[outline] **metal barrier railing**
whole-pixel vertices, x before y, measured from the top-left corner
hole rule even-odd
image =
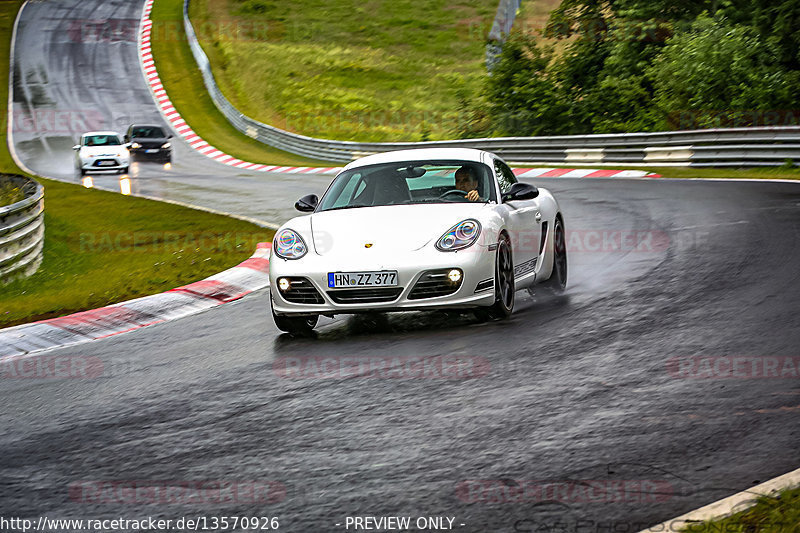
[[[20,276],[32,275],[38,268],[42,259],[44,239],[44,188],[33,179],[21,176],[3,177],[3,179],[9,179],[23,190],[25,199],[10,205],[0,207],[0,283],[6,282]]]

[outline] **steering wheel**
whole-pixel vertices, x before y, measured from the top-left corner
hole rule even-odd
[[[462,199],[467,197],[468,192],[463,191],[458,189],[452,189],[440,195],[439,199],[445,199],[449,196],[452,196],[459,195]]]

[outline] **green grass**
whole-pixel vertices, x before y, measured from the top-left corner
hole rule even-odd
[[[795,180],[800,179],[800,168],[794,167],[795,168],[776,167],[743,169],[672,167],[664,168],[651,168],[646,170],[659,174],[667,178],[713,178],[736,179],[790,179]]]
[[[0,327],[8,326],[94,308],[171,289],[207,277],[237,264],[252,254],[258,242],[270,242],[273,232],[245,221],[155,201],[112,193],[49,180],[39,180],[46,188],[45,231],[45,251],[41,267],[33,276],[4,285],[0,291]]]
[[[694,532],[701,533],[721,532],[730,533],[800,533],[800,488],[784,491],[776,497],[761,497],[756,505],[742,512],[721,520],[694,524],[683,529],[688,533]]]
[[[45,188],[45,245],[42,266],[32,277],[0,285],[0,327],[64,315],[167,290],[201,279],[237,264],[251,255],[257,242],[270,241],[273,232],[244,221],[169,204],[81,187],[77,185],[37,178]],[[22,0],[0,1],[0,101],[7,102],[10,42],[13,24]],[[8,114],[4,112],[0,138],[0,172],[22,174],[13,161],[7,148],[6,127]]]
[[[460,104],[478,91],[485,76],[485,36],[491,26],[497,5],[495,0],[426,0],[363,1],[349,0],[308,0],[301,2],[280,2],[276,0],[193,0],[190,15],[224,94],[240,111],[263,122],[311,136],[349,140],[376,141],[414,141],[453,138],[458,126]],[[159,0],[162,4],[181,0]]]
[[[151,35],[152,50],[160,78],[173,104],[184,119],[197,134],[219,150],[243,160],[257,163],[292,166],[336,166],[340,164],[310,159],[276,149],[250,138],[236,130],[219,111],[208,94],[199,70],[186,40],[182,19],[182,0],[157,0],[151,13],[153,24]]]

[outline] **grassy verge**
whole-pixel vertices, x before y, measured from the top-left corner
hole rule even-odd
[[[198,135],[223,152],[246,161],[268,164],[295,166],[338,166],[334,163],[310,159],[276,149],[250,138],[236,130],[217,109],[207,91],[200,72],[189,48],[183,28],[182,10],[183,0],[157,0],[151,13],[153,24],[151,35],[152,49],[160,78],[173,104],[184,119]]]
[[[41,267],[32,277],[20,279],[2,287],[0,294],[0,327],[4,327],[98,307],[166,290],[201,279],[235,265],[250,256],[259,242],[270,242],[273,232],[244,221],[164,203],[47,180],[40,180],[46,188],[45,233],[45,251]]]
[[[31,277],[0,286],[0,328],[93,308],[166,290],[201,279],[237,264],[251,255],[257,242],[270,241],[273,232],[247,222],[173,205],[91,189],[71,184],[37,178],[45,188],[45,247],[43,261],[39,271]],[[0,104],[5,109],[7,98],[10,42],[13,24],[22,0],[0,1]],[[0,132],[0,172],[22,174],[13,161],[7,148],[7,113],[3,111]]]
[[[688,527],[684,530],[688,533],[695,532],[756,533],[797,533],[800,529],[800,488],[782,492],[778,497],[761,497],[757,504],[747,510],[722,520],[700,523]]]
[[[308,0],[301,2],[279,2],[272,0],[192,0],[190,15],[223,92],[240,111],[261,121],[307,135],[348,140],[375,141],[415,141],[453,138],[457,129],[461,105],[479,90],[485,76],[485,41],[494,17],[498,2],[483,0],[425,0],[364,1],[348,0]],[[181,0],[158,0],[163,3]]]

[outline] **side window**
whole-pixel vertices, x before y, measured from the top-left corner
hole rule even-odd
[[[512,185],[517,182],[516,177],[511,169],[505,163],[498,159],[494,159],[494,168],[501,191],[503,194],[509,191]]]

